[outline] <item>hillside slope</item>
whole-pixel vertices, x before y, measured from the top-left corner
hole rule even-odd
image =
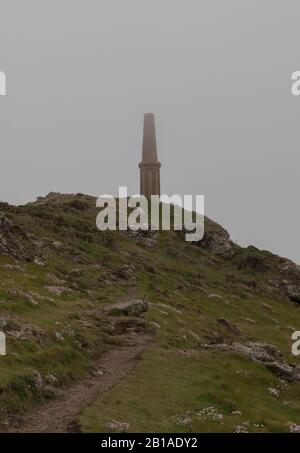
[[[155,336],[154,342],[129,375],[87,407],[75,421],[81,431],[176,431],[180,432],[205,431],[300,431],[300,360],[291,354],[291,332],[300,329],[300,268],[290,261],[252,247],[242,248],[233,243],[225,229],[206,218],[204,240],[196,244],[187,243],[180,232],[99,232],[95,225],[97,211],[94,198],[84,195],[62,195],[53,193],[25,206],[16,207],[0,203],[0,327],[7,335],[7,355],[0,357],[0,401],[2,430],[10,429],[25,412],[40,404],[60,397],[60,392],[91,371],[94,362],[104,351],[122,346],[124,332],[147,332]],[[148,301],[146,314],[108,309],[115,304],[130,299]]]

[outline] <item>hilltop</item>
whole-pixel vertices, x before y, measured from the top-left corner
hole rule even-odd
[[[47,408],[59,401],[73,401],[72,423],[67,423],[68,430],[93,431],[176,431],[180,432],[225,431],[299,431],[300,388],[300,360],[291,354],[291,332],[300,329],[300,268],[291,261],[253,247],[243,248],[231,241],[228,231],[206,217],[204,239],[198,243],[184,242],[184,233],[169,231],[152,232],[114,231],[99,232],[95,225],[97,211],[94,198],[83,194],[70,195],[51,193],[35,202],[16,207],[0,202],[0,327],[7,335],[7,356],[0,357],[0,387],[1,431],[22,430],[27,418],[41,410],[48,418]],[[80,382],[94,386],[95,392],[76,406]],[[118,362],[122,363],[124,373],[116,366]]]

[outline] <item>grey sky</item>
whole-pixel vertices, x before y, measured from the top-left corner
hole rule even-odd
[[[156,116],[159,157],[162,163],[162,191],[168,193],[205,194],[207,214],[229,230],[233,239],[243,245],[252,244],[292,258],[300,264],[299,230],[300,216],[298,198],[299,190],[300,98],[291,96],[291,72],[300,69],[299,39],[300,0],[43,0],[0,0],[0,69],[6,73],[8,95],[0,98],[0,145],[1,149],[0,198],[13,203],[24,203],[50,191],[81,192],[92,194],[116,193],[119,185],[127,185],[131,193],[137,193],[139,186],[138,162],[141,156],[142,113],[152,111]]]

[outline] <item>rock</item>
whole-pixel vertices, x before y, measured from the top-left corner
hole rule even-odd
[[[293,423],[289,426],[290,432],[295,433],[300,433],[300,425],[295,424],[297,423]]]
[[[217,318],[217,322],[227,329],[227,330],[231,332],[231,333],[238,334],[240,333],[240,329],[236,326],[230,323],[230,322],[223,318],[219,318],[218,320]]]
[[[286,278],[300,281],[300,266],[296,264],[289,260],[286,260],[284,265],[281,267],[280,271]]]
[[[34,263],[39,266],[45,266],[46,264],[46,262],[39,257],[34,257]]]
[[[33,261],[36,256],[42,256],[42,247],[43,241],[38,242],[36,237],[30,232],[25,230],[8,218],[4,212],[0,212],[0,255],[10,256],[18,261]]]
[[[0,318],[0,330],[2,331],[6,328],[8,324],[6,319],[4,318]]]
[[[271,286],[273,288],[282,295],[286,297],[290,300],[299,304],[300,302],[300,266],[287,259],[278,257],[274,255],[268,254],[265,259],[268,264],[268,268],[272,270],[274,277],[268,280],[268,282]],[[279,273],[282,275],[277,275]]]
[[[237,265],[238,270],[252,270],[258,272],[265,272],[269,269],[270,265],[269,267],[268,257],[266,256],[254,254],[250,254],[252,250],[256,250],[256,248],[252,246],[251,246],[246,249],[251,251],[247,254],[245,253],[240,256],[238,260]]]
[[[293,380],[298,381],[300,382],[300,365],[298,365],[294,368],[293,368],[292,372],[292,376]]]
[[[135,267],[133,264],[127,265],[127,264],[123,266],[121,270],[118,271],[118,276],[122,278],[127,279],[134,277],[135,275],[136,268]]]
[[[52,244],[54,248],[59,249],[61,248],[63,244],[61,243],[63,242],[57,241],[53,241]]]
[[[242,281],[243,284],[248,287],[253,288],[257,288],[258,286],[258,284],[256,280],[254,279],[246,279]]]
[[[262,303],[262,306],[268,310],[272,311],[273,309],[274,308],[270,305],[266,303]]]
[[[84,255],[83,254],[79,254],[74,257],[74,261],[78,264],[86,265],[84,264],[90,264],[90,262],[88,258]]]
[[[7,419],[4,419],[0,420],[0,432],[3,433],[8,433],[9,431],[9,421]]]
[[[17,322],[15,320],[12,326],[10,323],[7,323],[7,326],[4,327],[4,332],[5,330],[6,334],[20,340],[23,340],[40,341],[44,335],[44,331],[40,328],[32,324],[26,324],[22,323],[21,327],[15,323]]]
[[[128,316],[139,316],[147,311],[149,306],[148,302],[144,300],[138,299],[133,299],[131,300],[117,303],[106,307],[107,314],[113,316],[123,315]]]
[[[11,228],[13,224],[11,220],[6,216],[4,212],[0,212],[0,227],[3,231],[3,229],[7,229],[7,230]]]
[[[67,288],[59,286],[45,286],[45,290],[46,289],[51,293],[57,296],[59,296],[64,293],[70,291],[69,288]]]
[[[89,209],[90,206],[88,202],[82,200],[76,199],[75,199],[65,203],[65,207],[80,211],[84,211],[88,209]]]
[[[56,331],[55,332],[55,336],[56,340],[62,342],[60,341],[64,341],[64,337],[63,336],[60,332]]]
[[[280,360],[282,356],[281,352],[277,348],[270,344],[266,343],[252,342],[245,343],[247,344],[234,343],[229,347],[236,352],[239,352],[247,356],[253,360],[263,362],[273,362],[276,360]]]
[[[275,362],[267,362],[263,364],[271,371],[275,374],[279,376],[289,380],[293,380],[293,368],[287,364],[277,361],[273,361]]]
[[[48,393],[50,397],[54,398],[58,398],[64,396],[65,392],[61,389],[58,387],[53,386],[55,385],[45,385],[43,389],[44,391]]]
[[[256,321],[251,318],[245,317],[240,318],[246,321],[251,324],[256,324]]]
[[[48,383],[53,384],[57,383],[58,381],[57,377],[53,374],[50,373],[46,375],[45,379]]]
[[[164,309],[170,310],[173,311],[173,312],[181,315],[182,313],[182,311],[171,305],[166,304],[162,303],[157,303],[156,305]],[[151,304],[152,306],[154,305],[152,304]]]
[[[236,411],[232,411],[232,415],[236,415],[241,416],[242,414],[242,412],[238,410],[234,410]]]
[[[235,427],[235,433],[248,433],[248,429],[249,423],[247,422],[242,423],[244,424],[238,425]]]
[[[153,238],[145,238],[143,241],[143,245],[149,248],[151,248],[155,246],[157,241],[156,238],[152,237]]]
[[[287,287],[286,288],[288,297],[293,301],[300,304],[300,287],[293,285],[287,285]]]
[[[47,275],[47,277],[52,281],[50,282],[57,284],[55,285],[59,285],[63,286],[66,282],[66,281],[59,278],[54,274],[49,272]]]
[[[191,330],[188,331],[189,333],[195,340],[200,341],[200,339],[199,335],[198,335],[194,332]]]
[[[234,243],[231,241],[229,233],[223,228],[219,225],[209,219],[205,218],[206,223],[206,227],[203,239],[196,244],[212,252],[213,254],[221,256],[227,259],[232,258],[234,254]]]
[[[230,351],[242,354],[244,355],[253,361],[262,364],[276,375],[288,380],[295,381],[300,381],[300,367],[294,368],[283,361],[281,352],[274,346],[268,343],[250,342],[243,344],[236,342],[229,344],[223,343],[217,344],[203,345],[201,347],[218,349],[224,351]]]
[[[17,271],[24,272],[24,270],[21,266],[17,265],[7,264],[3,266],[3,268],[9,270],[13,271]]]
[[[143,230],[139,229],[141,230],[128,230],[123,233],[134,239],[141,245],[147,248],[151,248],[155,246],[157,242],[158,237],[158,233],[155,231],[147,230]]]
[[[35,391],[40,392],[43,388],[44,382],[43,384],[43,379],[41,375],[38,371],[36,371],[34,377],[32,379],[32,386]]]

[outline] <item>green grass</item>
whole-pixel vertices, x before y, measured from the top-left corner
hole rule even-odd
[[[292,305],[289,310],[285,310],[283,305],[276,301],[271,301],[274,312],[282,322],[282,326],[269,326],[265,329],[264,318],[265,314],[261,302],[234,299],[234,303],[225,304],[223,299],[214,300],[196,292],[193,301],[191,292],[182,305],[182,297],[172,295],[165,305],[172,303],[173,309],[165,307],[156,299],[148,315],[148,319],[159,324],[155,347],[145,355],[137,367],[127,378],[85,410],[79,419],[82,431],[106,432],[114,421],[129,424],[129,431],[144,432],[228,432],[235,431],[241,424],[248,431],[288,431],[291,423],[299,423],[300,393],[300,384],[283,383],[262,365],[253,363],[239,355],[203,349],[201,345],[211,338],[213,332],[223,337],[225,342],[230,340],[230,334],[222,329],[217,322],[219,315],[240,327],[241,335],[233,339],[241,342],[251,339],[257,339],[274,344],[284,352],[287,360],[294,361],[290,353],[290,341],[286,333],[288,329],[287,324],[299,318],[299,311]],[[219,414],[224,416],[220,419],[198,415],[210,407],[216,408]],[[280,389],[280,397],[271,395],[268,388]],[[243,315],[255,319],[255,324],[249,323],[243,319]],[[239,411],[242,415],[233,415],[234,411]],[[246,306],[251,303],[251,307],[248,311]]]
[[[7,215],[21,227],[48,242],[43,250],[45,266],[23,261],[16,263],[12,257],[0,256],[0,318],[7,320],[7,356],[0,358],[0,409],[3,416],[11,412],[21,412],[51,397],[45,385],[40,390],[33,384],[38,374],[46,385],[49,373],[57,378],[56,386],[63,387],[80,378],[89,371],[94,359],[112,344],[118,344],[119,339],[108,334],[101,309],[107,304],[116,302],[132,288],[137,296],[148,300],[152,304],[146,318],[156,329],[155,343],[131,373],[117,385],[84,410],[78,421],[82,431],[111,431],[125,429],[129,425],[129,431],[230,432],[239,429],[250,431],[288,431],[291,423],[300,423],[300,383],[283,383],[262,365],[254,363],[242,356],[204,348],[204,343],[260,341],[271,343],[281,351],[286,361],[295,365],[299,363],[291,354],[291,332],[300,328],[300,308],[281,297],[278,291],[269,287],[269,280],[281,278],[276,266],[258,271],[243,266],[246,258],[277,263],[275,256],[254,248],[242,249],[235,246],[235,255],[232,261],[212,254],[208,249],[185,242],[181,233],[160,232],[156,245],[149,249],[122,232],[98,232],[95,226],[96,211],[94,198],[83,196],[67,196],[21,207],[8,209]],[[120,278],[118,273],[124,264],[135,264],[135,277],[133,281]],[[63,294],[57,295],[50,293],[45,286],[61,286],[53,281],[53,274],[69,290]],[[19,338],[8,333],[12,331],[19,331],[27,325],[34,331]],[[211,232],[220,232],[220,227],[208,219],[205,227]],[[218,321],[222,317],[233,327],[231,331]],[[270,393],[269,388],[279,389],[279,397]],[[21,270],[8,268],[7,264],[20,266]],[[62,243],[58,248],[51,245],[54,241]],[[26,244],[35,251],[35,244]],[[27,297],[31,295],[35,303]]]
[[[183,356],[180,352],[173,350],[162,350],[157,347],[146,354],[131,375],[87,408],[78,419],[83,432],[114,432],[110,425],[115,421],[128,425],[128,432],[235,432],[239,425],[245,425],[248,432],[257,432],[288,431],[290,422],[299,420],[299,408],[300,386],[291,386],[277,398],[269,393],[268,388],[274,385],[275,377],[261,365],[255,364],[232,354],[220,354],[203,351],[196,352],[190,356]],[[284,400],[299,400],[291,407],[286,406]],[[214,408],[211,415],[209,408]]]

